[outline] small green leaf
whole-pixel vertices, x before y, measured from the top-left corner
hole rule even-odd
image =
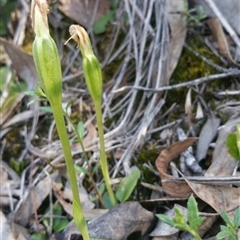
[[[229,227],[234,228],[234,224],[232,220],[231,220],[229,216],[224,209],[223,211],[222,209],[221,214],[221,215],[225,222],[228,226]]]
[[[228,230],[224,230],[224,231],[219,232],[216,236],[217,239],[221,239],[229,237],[231,234]]]
[[[226,146],[228,147],[228,151],[230,155],[234,158],[238,160],[240,160],[240,155],[239,150],[237,144],[237,137],[235,133],[230,133],[227,138],[226,141]]]
[[[102,197],[102,200],[104,204],[105,208],[110,209],[114,206],[113,205],[111,201],[108,193],[106,191]]]
[[[83,168],[82,166],[74,165],[75,170],[79,173],[81,173],[88,174],[88,173],[87,169]]]
[[[237,125],[237,131],[236,135],[237,141],[238,152],[240,155],[240,125]]]
[[[105,15],[99,19],[98,19],[94,22],[93,29],[94,33],[96,34],[100,34],[105,32],[106,31],[106,27],[108,23],[112,22],[114,20],[115,12],[115,11],[111,10],[113,11],[110,11]]]
[[[163,222],[173,227],[174,227],[175,223],[176,222],[169,217],[163,214],[156,214],[157,217]]]
[[[29,96],[37,96],[39,95],[35,92],[37,91],[26,91],[25,90],[24,95]]]
[[[41,98],[37,98],[35,99],[34,99],[27,103],[27,105],[28,107],[34,103],[36,102],[40,102],[41,100],[45,100]]]
[[[235,228],[239,228],[240,226],[240,207],[238,207],[235,213],[234,218],[234,226]]]
[[[175,210],[175,213],[176,215],[174,219],[175,223],[175,226],[173,226],[183,231],[189,231],[190,229],[184,216],[181,211],[177,208],[173,209]]]
[[[34,240],[47,240],[48,239],[46,235],[46,233],[35,233],[31,235],[31,239]]]
[[[125,202],[130,196],[134,189],[140,176],[140,172],[139,169],[134,169],[130,174],[122,179],[116,191],[116,195],[117,199],[121,202]]]
[[[80,139],[83,139],[84,135],[84,125],[82,121],[79,121],[77,127],[77,132]]]
[[[62,216],[62,208],[60,204],[58,203],[53,205],[53,215],[56,216],[53,218],[53,222],[52,229],[53,229],[55,233],[62,231],[67,225],[70,222],[66,219],[62,218],[57,217],[57,215],[58,216]]]
[[[190,227],[196,232],[198,232],[199,228],[204,220],[204,218],[203,217],[199,217],[198,209],[196,200],[195,199],[193,196],[194,195],[191,195],[188,200],[188,204],[187,202],[188,208],[188,218]]]
[[[52,113],[52,108],[49,106],[43,106],[39,108],[41,109],[40,110],[44,111],[48,113]]]
[[[98,188],[99,194],[103,194],[103,193],[105,189],[105,184],[103,183],[101,183]]]
[[[64,228],[65,229],[69,222],[67,219],[60,219],[59,223],[53,227],[54,232],[57,233],[61,232]]]
[[[228,227],[224,225],[220,225],[221,232],[222,231],[229,231]]]
[[[96,164],[93,169],[92,171],[94,175],[96,172],[97,172],[100,167],[100,164]]]
[[[180,224],[181,225],[187,225],[187,222],[184,216],[181,211],[177,208],[174,208],[175,212],[176,215],[174,219],[176,223]]]
[[[228,227],[226,226],[221,225],[220,228],[221,229],[220,233],[217,234],[216,238],[218,239],[229,238],[231,240],[238,240],[238,238],[237,233],[232,233]]]
[[[98,186],[98,192],[102,197],[102,195],[105,190],[105,185],[106,184],[102,183]],[[91,201],[95,201],[98,200],[98,196],[96,195],[92,196],[90,198]]]
[[[62,208],[60,204],[58,203],[57,203],[53,205],[52,210],[52,214],[50,215],[57,216],[61,216],[62,214]],[[61,219],[57,217],[53,217],[53,221],[52,226],[53,229],[56,233],[55,229],[62,219]],[[46,226],[50,226],[50,217],[46,217],[43,221],[43,224]],[[45,212],[45,214],[49,213],[50,209],[50,207],[48,207]]]

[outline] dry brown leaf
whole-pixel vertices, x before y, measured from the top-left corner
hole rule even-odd
[[[168,0],[167,2],[166,0],[168,12],[168,20],[171,32],[171,37],[169,47],[170,51],[169,56],[170,61],[169,64],[169,68],[168,77],[170,77],[177,65],[180,56],[182,51],[186,36],[187,29],[186,27],[186,23],[183,19],[181,13],[184,9],[184,0]]]
[[[17,73],[17,75],[27,83],[27,86],[28,90],[34,90],[36,86],[38,82],[39,82],[38,77],[32,56],[24,52],[16,46],[2,38],[0,38],[0,41],[3,45],[12,62],[12,64]]]
[[[233,59],[229,50],[228,42],[224,32],[221,24],[218,18],[212,18],[207,21],[209,27],[214,37],[218,43],[219,48],[221,53],[232,63],[238,66],[239,66]]]
[[[87,28],[90,27],[90,24],[93,24],[95,20],[100,18],[108,13],[110,9],[110,4],[108,0],[98,0],[100,1],[90,0],[86,1],[82,0],[60,0],[61,5],[57,8],[61,11],[67,16],[79,24]],[[94,14],[95,12],[95,8],[97,8],[96,10],[96,14]],[[98,6],[95,5],[98,3]]]
[[[14,218],[15,222],[22,226],[26,226],[28,224],[31,217],[38,208],[39,208],[43,201],[49,194],[52,189],[52,181],[50,177],[45,177],[44,179],[39,182],[36,186],[31,187],[29,191],[24,194],[23,199],[19,207],[14,214]]]
[[[95,205],[92,201],[91,202],[86,191],[82,186],[80,189],[79,187],[79,191],[82,207],[84,209],[93,209]],[[64,187],[64,190],[62,192],[62,196],[63,198],[71,201],[72,203],[73,201],[73,194],[71,189],[67,187]]]
[[[27,88],[28,90],[32,90],[36,87],[38,80],[38,78],[36,70],[32,56],[23,52],[23,51],[16,46],[11,43],[0,37],[0,41],[3,45],[12,62],[13,67],[15,70],[18,76],[22,79],[27,83]],[[8,120],[15,110],[16,108],[21,102],[24,96],[24,94],[23,93],[19,93],[15,98],[11,100],[8,105],[0,114],[0,118],[1,120],[0,125],[3,125]],[[30,106],[36,111],[38,108],[36,107],[40,104],[36,102]]]
[[[185,179],[196,195],[208,204],[220,214],[222,209],[226,211],[231,211],[229,212],[236,210],[237,207],[240,206],[240,188],[235,188],[226,186],[205,184],[199,184],[191,182],[186,179]]]
[[[177,142],[162,151],[158,157],[156,161],[156,166],[159,172],[161,179],[162,180],[166,179],[173,178],[171,175],[167,174],[167,170],[169,163],[181,153],[184,151],[195,142],[198,138],[193,137],[191,138],[187,138],[186,140]],[[163,191],[168,195],[174,197],[182,197],[184,198],[189,196],[192,192],[191,188],[185,183],[166,182],[162,182]]]
[[[61,205],[66,213],[67,213],[71,216],[73,216],[72,209],[72,204],[68,201],[65,199],[63,191],[62,192],[63,184],[61,183],[53,182],[53,185],[52,183],[54,193],[58,201]],[[83,208],[83,212],[86,219],[86,220],[90,220],[94,218],[98,217],[106,213],[109,210],[103,209],[93,209]],[[82,202],[82,199],[81,200]]]
[[[91,142],[95,139],[97,138],[97,131],[94,125],[93,125],[90,121],[88,125],[87,123],[86,129],[88,132],[86,136],[86,137],[83,138],[83,144],[86,149],[89,145],[90,147]]]

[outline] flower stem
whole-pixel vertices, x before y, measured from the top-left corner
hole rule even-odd
[[[111,201],[112,205],[116,205],[116,200],[113,192],[111,187],[109,173],[107,164],[107,160],[105,152],[104,133],[103,128],[102,117],[101,102],[97,101],[94,102],[94,103],[96,110],[96,117],[98,129],[99,138],[100,150],[100,162],[102,170],[103,175],[108,193]]]
[[[64,119],[61,104],[56,105],[55,103],[54,106],[51,105],[58,133],[62,146],[68,173],[71,186],[73,195],[73,198],[75,202],[79,208],[78,214],[79,216],[74,216],[75,215],[74,211],[74,207],[73,206],[73,211],[74,221],[77,217],[78,221],[77,223],[75,220],[75,224],[81,227],[79,227],[84,240],[90,240],[89,233],[88,234],[87,224],[84,216],[83,213],[80,200],[78,187],[76,175],[74,167],[72,155],[67,133]],[[80,212],[83,214],[79,214]]]

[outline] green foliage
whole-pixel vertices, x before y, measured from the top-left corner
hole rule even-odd
[[[199,229],[204,220],[204,218],[203,217],[199,217],[197,204],[195,198],[192,196],[191,196],[188,201],[188,217],[190,228],[192,229],[196,232],[198,232]]]
[[[26,91],[24,92],[25,96],[29,96],[34,97],[36,98],[34,99],[29,102],[28,101],[28,106],[29,106],[34,103],[38,101],[40,102],[41,101],[47,100],[47,98],[42,89],[40,86],[36,86],[38,87],[33,91]],[[44,108],[43,111],[45,111]],[[52,114],[52,109],[51,112]]]
[[[188,26],[192,27],[201,26],[201,21],[207,17],[207,15],[203,7],[201,6],[197,7],[199,8],[195,8],[189,9],[188,2],[189,1],[184,1],[184,10],[185,11],[181,12],[183,20],[187,23]]]
[[[36,240],[48,240],[49,238],[47,236],[46,232],[41,233],[43,232],[39,233],[35,233],[31,235],[31,239]]]
[[[237,129],[236,136],[238,151],[240,152],[240,125],[237,125]]]
[[[204,220],[204,218],[199,216],[198,210],[197,203],[194,197],[190,196],[188,200],[187,206],[188,210],[188,220],[186,220],[184,216],[178,208],[175,208],[175,216],[173,219],[163,214],[157,214],[156,216],[163,222],[171,226],[183,231],[189,232],[193,236],[195,240],[200,240],[201,238],[199,235],[199,229]]]
[[[49,113],[53,113],[52,110],[53,109],[49,106],[41,106],[39,109],[42,111]]]
[[[22,171],[26,168],[27,164],[27,161],[23,159],[22,161],[18,161],[13,159],[11,159],[10,164],[11,168],[17,173],[20,175]]]
[[[116,11],[112,10],[110,11],[105,15],[99,19],[95,21],[93,26],[93,30],[95,34],[101,34],[105,32],[106,30],[106,28],[107,24],[113,21],[115,16]]]
[[[226,143],[227,148],[228,146],[228,151],[231,156],[237,160],[240,161],[240,125],[237,125],[237,129],[236,133],[230,133],[227,138]]]
[[[76,41],[80,49],[82,56],[82,66],[87,87],[93,101],[95,107],[96,113],[96,117],[98,130],[100,149],[100,160],[101,168],[107,190],[111,200],[112,204],[114,205],[116,204],[116,200],[111,187],[109,174],[107,160],[105,150],[104,134],[102,118],[102,74],[100,65],[98,60],[93,51],[90,39],[88,34],[84,28],[78,25],[71,25],[69,30],[71,35],[71,38]]]
[[[238,228],[240,227],[240,208],[239,206],[235,213],[234,218],[234,225],[237,229]]]
[[[109,192],[105,192],[102,197],[102,200],[104,204],[104,206],[106,209],[110,209],[115,206],[112,204],[109,194],[107,193]]]
[[[69,220],[65,218],[59,218],[59,216],[62,216],[62,209],[61,205],[57,203],[53,205],[53,209],[52,213],[53,217],[52,222],[52,229],[54,233],[57,233],[62,231],[66,227],[69,222]],[[43,220],[43,224],[47,227],[50,226],[50,218],[48,217]],[[48,211],[46,212],[49,212],[49,208]]]
[[[93,30],[95,34],[101,34],[106,32],[106,28],[109,23],[113,22],[119,2],[118,0],[110,0],[110,2],[111,10],[105,14],[105,15],[100,18],[96,20],[95,21],[93,25]]]
[[[77,127],[76,131],[77,130],[78,137],[81,139],[83,139],[84,135],[84,125],[82,121],[79,121]]]
[[[220,225],[221,231],[216,235],[217,239],[222,239],[227,237],[228,238],[231,240],[238,240],[238,229],[240,226],[240,208],[239,206],[234,215],[234,220],[232,221],[229,216],[226,212],[227,211],[222,210],[222,214],[221,215],[226,224],[226,226]]]
[[[139,169],[134,169],[130,174],[123,178],[118,186],[118,187],[115,194],[116,197],[121,203],[126,201],[128,199],[135,188],[138,180],[140,176],[140,172]]]
[[[52,217],[47,217],[43,219],[43,222],[42,222],[45,227],[50,227],[51,222],[51,218],[52,218],[52,232],[54,233],[58,233],[65,229],[69,222],[70,221],[66,218],[62,218],[62,215],[63,213],[61,205],[58,203],[57,203],[53,205],[52,213],[48,212],[50,211],[50,208],[48,208],[45,212],[45,214],[51,215]],[[31,235],[31,239],[36,240],[47,240],[50,238],[47,236],[47,232],[45,230],[38,233],[35,233]]]
[[[74,165],[75,170],[79,173],[81,173],[88,174],[88,170],[87,169],[83,167],[78,165]]]
[[[58,134],[61,142],[66,164],[68,173],[73,195],[73,216],[75,223],[82,235],[84,240],[88,240],[90,239],[85,218],[82,210],[78,186],[72,156],[71,149],[65,124],[62,106],[62,77],[60,60],[57,47],[49,32],[48,21],[47,15],[49,10],[48,9],[47,2],[43,1],[32,1],[31,12],[33,27],[36,36],[35,37],[32,48],[34,61],[39,78],[45,94],[50,103],[55,121]]]
[[[178,208],[175,208],[175,216],[173,219],[163,214],[157,214],[156,216],[163,222],[167,224],[180,230],[188,232],[192,235],[194,240],[199,240],[203,239],[199,236],[199,229],[202,224],[204,220],[204,218],[199,216],[199,214],[196,199],[192,196],[190,196],[188,200],[187,206],[188,212],[188,219],[185,219],[184,215],[181,212]],[[231,240],[238,240],[238,230],[240,226],[240,206],[239,206],[236,211],[234,215],[234,219],[232,220],[226,212],[227,211],[222,210],[222,214],[221,215],[226,224],[226,226],[221,225],[220,227],[221,231],[217,234],[216,238],[219,239],[228,238]]]

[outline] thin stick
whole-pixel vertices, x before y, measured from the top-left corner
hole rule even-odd
[[[126,86],[112,91],[112,93],[116,93],[127,90],[128,89],[140,90],[144,91],[155,92],[163,91],[176,89],[184,87],[189,87],[195,85],[201,84],[205,82],[208,82],[213,80],[225,78],[227,77],[240,75],[240,70],[236,69],[231,69],[228,73],[224,73],[211,75],[206,77],[202,77],[194,80],[178,84],[170,86],[168,86],[157,88],[150,88],[142,87]]]

